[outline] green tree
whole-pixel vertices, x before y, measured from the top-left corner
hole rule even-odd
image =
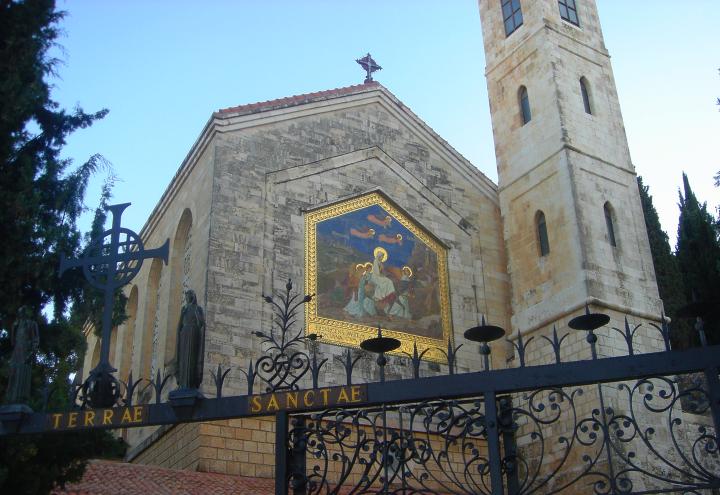
[[[649,186],[644,185],[642,177],[637,177],[639,191],[657,282],[660,297],[663,302],[665,314],[672,320],[671,329],[672,327],[671,339],[674,348],[686,348],[694,344],[694,331],[687,321],[677,317],[677,311],[686,305],[684,284],[677,260],[671,249],[667,233],[662,229],[658,215],[649,192]]]
[[[720,305],[720,245],[714,220],[707,210],[707,205],[700,203],[691,188],[687,177],[683,172],[683,190],[679,194],[679,205],[680,211],[676,251],[678,261],[685,287],[685,295],[688,301],[695,300]],[[717,314],[709,315],[706,324],[706,332],[711,343],[720,343],[720,319]]]
[[[0,296],[0,357],[8,357],[9,345],[6,330],[12,326],[20,306],[28,306],[34,310],[40,330],[40,347],[33,372],[33,390],[36,394],[30,405],[38,411],[44,402],[38,393],[46,383],[51,385],[54,392],[49,398],[49,408],[68,409],[67,381],[70,372],[77,370],[85,345],[81,328],[77,323],[88,311],[80,305],[72,319],[67,316],[69,303],[86,299],[82,274],[75,269],[61,278],[57,277],[60,253],[77,256],[83,247],[82,236],[77,225],[78,218],[85,208],[83,201],[89,179],[98,171],[109,168],[101,156],[95,155],[78,167],[60,156],[67,136],[76,130],[88,127],[108,112],[85,113],[80,107],[68,113],[52,100],[49,79],[54,76],[58,61],[48,54],[58,38],[58,24],[64,14],[55,10],[54,0],[0,0],[0,192],[0,276],[3,286]],[[121,446],[106,433],[94,432],[58,436],[0,437],[0,493],[48,493],[53,484],[77,479],[82,473],[86,460]],[[0,394],[6,389],[7,370],[0,366]]]

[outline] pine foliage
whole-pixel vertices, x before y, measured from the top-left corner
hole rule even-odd
[[[716,223],[707,210],[707,205],[698,201],[690,186],[687,176],[683,173],[683,189],[679,194],[679,202],[680,214],[679,219],[676,251],[680,270],[683,277],[685,288],[685,295],[688,301],[698,301],[711,303],[720,308],[720,245]],[[710,343],[720,343],[720,319],[717,313],[709,315],[705,324],[706,332]]]
[[[74,258],[82,252],[84,242],[76,222],[85,208],[83,203],[89,180],[96,173],[110,169],[101,155],[95,155],[79,166],[60,156],[68,134],[89,126],[106,114],[106,110],[88,114],[78,107],[68,112],[52,100],[49,80],[55,75],[59,61],[49,55],[59,34],[58,24],[64,14],[56,10],[54,0],[0,0],[0,240],[0,282],[0,362],[6,362],[10,349],[6,330],[11,327],[21,305],[31,308],[37,319],[40,331],[40,347],[33,371],[33,398],[30,406],[39,411],[44,401],[39,392],[48,384],[52,392],[47,399],[49,409],[66,409],[70,406],[67,385],[69,373],[77,370],[84,351],[85,339],[79,322],[93,313],[79,305],[73,318],[67,318],[69,304],[87,299],[81,270],[70,270],[63,278],[58,277],[60,253]],[[77,479],[83,471],[86,460],[123,446],[105,432],[79,433],[65,435],[42,435],[0,438],[0,493],[48,493],[54,484]],[[0,394],[6,390],[7,368],[0,365]],[[41,311],[52,307],[52,314],[47,318]]]
[[[670,246],[667,233],[662,230],[658,214],[653,204],[652,197],[649,193],[649,186],[645,186],[640,175],[637,179],[640,196],[657,282],[659,294],[663,304],[665,313],[672,321],[672,343],[674,348],[686,348],[694,344],[694,331],[686,320],[681,319],[677,315],[678,310],[686,305],[684,282],[679,267],[678,262]]]

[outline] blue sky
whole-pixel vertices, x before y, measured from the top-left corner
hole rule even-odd
[[[65,107],[81,106],[87,111],[109,108],[109,115],[89,129],[72,134],[64,153],[79,163],[95,152],[105,155],[121,180],[115,187],[115,201],[134,203],[122,217],[127,227],[139,230],[213,111],[221,108],[361,83],[365,75],[354,60],[369,51],[383,68],[375,77],[492,180],[497,178],[485,79],[481,29],[477,4],[472,0],[339,0],[129,1],[59,0],[59,8],[68,12],[63,24],[64,63],[53,96]],[[633,162],[650,187],[664,227],[673,240],[677,223],[677,190],[684,169],[699,197],[714,208],[720,200],[720,189],[714,187],[712,177],[720,168],[720,109],[714,102],[720,95],[720,3],[716,0],[598,0],[600,16],[616,79]],[[90,189],[87,204],[94,207],[104,177],[98,176]]]

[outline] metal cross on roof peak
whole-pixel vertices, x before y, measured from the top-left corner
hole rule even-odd
[[[373,82],[372,73],[383,68],[377,64],[369,53],[364,57],[356,60],[356,61],[366,72],[366,77],[363,83],[368,83]]]

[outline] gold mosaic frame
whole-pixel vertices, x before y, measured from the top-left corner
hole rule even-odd
[[[419,352],[428,349],[423,359],[438,362],[445,362],[446,358],[443,352],[447,347],[448,339],[451,339],[452,328],[448,278],[447,249],[443,244],[408,217],[406,213],[379,192],[372,192],[356,198],[337,203],[306,213],[305,218],[305,294],[317,294],[317,223],[354,211],[378,204],[396,219],[431,250],[435,253],[438,265],[438,275],[442,340],[383,328],[383,335],[401,340],[401,347],[391,354],[413,353],[413,346],[416,342]],[[317,299],[313,298],[305,307],[305,328],[306,334],[314,333],[322,336],[322,342],[358,348],[361,341],[377,336],[377,328],[355,323],[322,317],[318,315]]]

